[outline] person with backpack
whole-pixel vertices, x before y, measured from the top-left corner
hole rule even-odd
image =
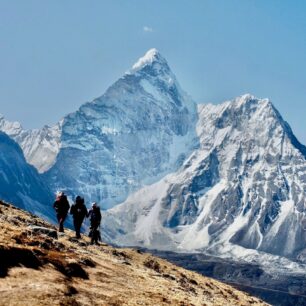
[[[92,207],[89,212],[89,217],[91,225],[90,228],[90,232],[89,236],[91,237],[91,244],[95,244],[99,245],[99,241],[101,241],[101,236],[100,231],[99,229],[102,217],[100,209],[97,203],[93,203],[92,206]]]
[[[57,218],[59,225],[59,232],[64,232],[64,222],[66,218],[70,207],[67,197],[64,193],[65,192],[58,192],[57,195],[56,199],[53,205],[54,209],[55,209]]]
[[[70,210],[70,214],[73,216],[73,220],[77,239],[81,238],[81,237],[80,233],[82,224],[84,220],[84,218],[88,216],[88,212],[86,207],[84,203],[84,199],[82,197],[78,196],[77,196],[75,200],[75,204],[72,205]]]

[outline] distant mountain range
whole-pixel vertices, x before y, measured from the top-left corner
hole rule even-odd
[[[52,200],[51,190],[44,184],[36,169],[27,163],[25,159],[22,151],[18,144],[3,132],[0,132],[0,198],[11,202],[20,207],[38,215],[46,218],[51,221],[55,219],[48,206]]]
[[[87,202],[98,201],[105,208],[111,208],[104,214],[104,238],[121,245],[135,245],[165,250],[207,252],[254,258],[263,252],[306,262],[306,147],[299,143],[290,128],[270,101],[266,99],[258,99],[251,95],[245,95],[219,105],[197,105],[182,89],[166,61],[156,49],[151,49],[134,65],[132,69],[110,87],[101,97],[83,105],[77,111],[66,116],[52,128],[47,126],[40,130],[24,131],[18,123],[10,123],[0,116],[0,129],[19,143],[28,162],[38,169],[39,182],[34,182],[34,189],[42,184],[54,192],[59,189],[64,190],[72,197],[78,194],[84,195]],[[6,168],[0,172],[0,177],[8,176]],[[18,179],[21,185],[26,183],[21,175]],[[20,202],[25,208],[28,202]],[[37,193],[43,192],[38,188]]]

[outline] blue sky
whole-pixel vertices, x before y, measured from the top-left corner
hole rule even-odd
[[[111,0],[107,1],[63,0],[0,0],[0,112],[10,120],[20,121],[26,128],[38,128],[45,124],[54,124],[64,115],[75,110],[83,103],[99,96],[115,81],[141,56],[150,48],[155,47],[164,55],[184,89],[198,102],[209,102],[218,103],[245,93],[251,93],[259,97],[269,97],[292,127],[299,139],[306,145],[306,1],[272,0],[209,0],[180,0]]]

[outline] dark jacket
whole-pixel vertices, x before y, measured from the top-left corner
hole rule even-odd
[[[53,206],[55,210],[58,215],[63,215],[63,216],[67,215],[70,207],[69,203],[67,199],[66,195],[62,195],[58,197],[57,197],[53,205]]]
[[[70,210],[70,214],[72,214],[74,219],[82,220],[86,217],[88,216],[88,212],[86,207],[84,203],[84,199],[77,197],[76,200],[75,204],[72,205]]]
[[[94,208],[90,209],[89,214],[88,214],[90,219],[91,225],[95,227],[100,225],[102,217],[101,212],[99,207],[92,207]]]

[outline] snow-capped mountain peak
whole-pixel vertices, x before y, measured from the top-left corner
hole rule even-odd
[[[162,65],[167,65],[167,61],[165,59],[156,48],[151,48],[153,49],[148,50],[144,56],[138,59],[138,60],[132,67],[132,72],[135,72],[149,65],[161,64]]]
[[[22,149],[26,159],[28,163],[36,167],[39,172],[44,172],[50,168],[54,163],[61,144],[60,142],[62,122],[62,119],[59,123],[52,127],[46,125],[41,129],[25,130],[19,122],[10,122],[0,115],[0,130],[8,135],[12,138],[19,144]]]
[[[306,161],[303,152],[303,147],[295,138],[290,128],[273,105],[268,99],[259,99],[250,95],[245,95],[218,105],[199,105],[199,119],[197,125],[197,131],[200,141],[200,147],[193,152],[178,171],[169,175],[151,186],[147,186],[133,194],[122,204],[109,211],[105,224],[105,231],[111,240],[120,244],[143,245],[147,247],[187,251],[204,250],[216,250],[217,246],[226,244],[259,250],[288,257],[297,257],[305,247],[305,239],[301,225],[305,217],[306,209],[305,195],[306,181],[305,173]]]
[[[131,70],[126,73],[123,78],[128,79],[132,76],[148,80],[155,85],[161,89],[161,91],[165,92],[173,87],[179,87],[178,83],[175,76],[171,70],[165,58],[155,49],[151,49],[133,65]]]
[[[13,137],[19,134],[23,129],[20,123],[18,122],[11,122],[5,119],[5,118],[1,113],[0,116],[0,131],[2,131],[9,135]]]
[[[101,201],[105,208],[121,202],[133,191],[147,183],[158,180],[164,175],[175,170],[191,152],[196,142],[195,124],[197,120],[197,111],[195,102],[182,90],[166,61],[156,49],[152,49],[139,59],[130,72],[125,74],[119,79],[100,97],[80,107],[78,111],[67,115],[64,119],[61,138],[61,147],[55,164],[46,175],[54,190],[63,188],[72,193],[82,194],[92,201]]]
[[[284,120],[282,116],[274,105],[271,100],[267,98],[263,99],[259,99],[254,96],[250,94],[245,94],[231,101],[221,104],[227,110],[226,114],[232,112],[233,114],[236,113],[235,109],[241,109],[240,113],[248,116],[255,125],[258,125],[258,122],[262,122],[261,127],[267,135],[268,137],[275,128],[278,127],[280,135],[287,138],[293,146],[293,148],[297,149],[306,159],[306,147],[298,141],[288,123]]]

